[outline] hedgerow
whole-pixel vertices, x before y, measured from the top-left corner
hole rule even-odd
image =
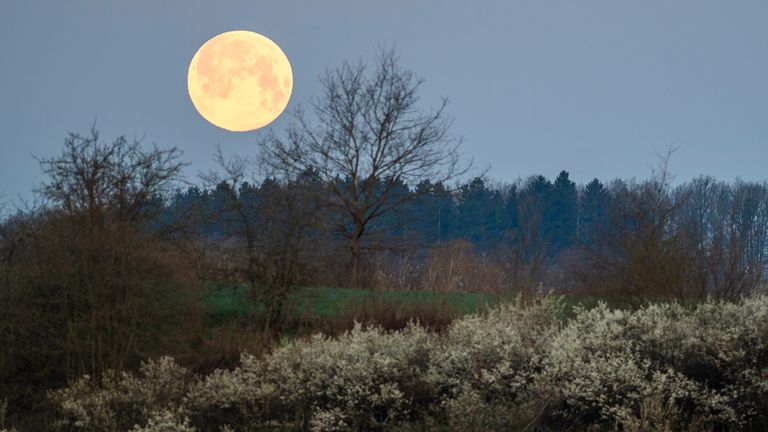
[[[572,319],[563,320],[563,302],[558,296],[544,295],[528,303],[520,300],[454,321],[444,333],[430,333],[415,322],[399,332],[358,325],[334,339],[321,335],[289,341],[264,357],[243,353],[238,367],[196,376],[167,357],[145,363],[137,373],[107,374],[96,383],[86,376],[51,394],[59,409],[59,426],[68,431],[212,431],[287,430],[335,431],[390,430],[532,430],[536,427],[630,431],[731,430],[765,430],[768,426],[768,296],[758,295],[735,302],[706,301],[694,307],[671,303],[649,305],[634,311],[613,309],[602,303],[592,309],[578,309]]]

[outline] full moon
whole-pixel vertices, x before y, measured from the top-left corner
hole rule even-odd
[[[218,35],[205,42],[197,51],[191,61],[188,72],[188,89],[191,100],[199,114],[211,123],[223,129],[239,132],[254,130],[266,126],[278,117],[286,107],[291,95],[293,82],[292,69],[286,56],[277,44],[268,38],[257,33],[248,31],[230,31]]]

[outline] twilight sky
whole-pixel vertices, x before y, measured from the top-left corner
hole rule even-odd
[[[768,171],[768,3],[764,0],[717,1],[703,0],[586,1],[582,0],[401,0],[157,1],[70,1],[5,0],[0,3],[0,185],[0,202],[30,197],[30,190],[42,180],[35,157],[58,154],[67,131],[86,132],[95,118],[102,137],[111,140],[121,134],[183,149],[189,178],[210,168],[215,144],[220,143],[228,154],[253,152],[255,141],[264,130],[237,134],[217,128],[198,116],[185,89],[188,64],[198,47],[209,38],[224,31],[240,29],[262,33],[280,45],[292,63],[295,84],[287,112],[267,128],[281,129],[290,121],[289,111],[319,93],[318,74],[347,60],[370,59],[379,46],[396,46],[401,52],[402,64],[426,79],[421,94],[425,109],[437,104],[441,95],[451,99],[450,112],[455,118],[453,133],[465,138],[463,151],[479,168],[490,165],[489,177],[503,181],[539,173],[551,178],[565,168],[577,182],[647,176],[658,152],[680,145],[670,164],[680,182],[704,173],[723,179],[767,180]]]

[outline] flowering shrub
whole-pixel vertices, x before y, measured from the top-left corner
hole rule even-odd
[[[295,343],[277,351],[266,359],[264,364],[265,380],[275,388],[280,400],[302,409],[301,416],[312,421],[312,430],[336,430],[340,428],[369,429],[399,420],[410,403],[403,390],[418,386],[429,351],[430,337],[420,326],[412,325],[400,332],[386,333],[377,328],[364,329],[358,325],[350,332],[336,339],[329,339],[319,336],[309,342]]]
[[[653,405],[655,412],[682,413],[684,422],[686,417],[716,429],[740,429],[765,422],[762,412],[768,405],[767,356],[765,340],[768,335],[767,298],[759,296],[736,303],[705,302],[692,311],[674,303],[651,305],[634,312],[608,309],[604,303],[591,310],[580,311],[551,341],[538,382],[542,392],[550,388],[568,416],[591,422],[619,425],[626,429],[635,428],[641,415],[648,416]]]
[[[287,343],[264,357],[242,354],[239,367],[196,377],[167,358],[145,363],[137,374],[106,374],[98,386],[87,376],[52,394],[60,409],[60,426],[82,431],[308,430],[315,431],[380,430],[521,430],[543,425],[552,430],[573,425],[604,430],[638,431],[765,430],[768,425],[768,297],[759,295],[733,303],[709,301],[690,309],[675,303],[652,305],[633,311],[609,309],[605,304],[579,311],[568,321],[561,320],[563,300],[549,294],[526,304],[521,300],[457,320],[442,334],[430,333],[414,323],[394,333],[360,325],[336,338],[316,336]]]
[[[198,430],[189,424],[189,419],[185,417],[180,419],[178,414],[168,410],[163,410],[159,411],[153,411],[145,427],[141,427],[137,425],[129,432],[195,432]]]
[[[233,371],[216,371],[193,386],[184,401],[186,408],[197,414],[203,424],[224,420],[230,424],[242,424],[268,426],[304,427],[319,431],[380,428],[390,423],[400,421],[406,413],[412,412],[413,399],[408,394],[417,394],[424,385],[421,378],[425,370],[431,341],[430,335],[422,328],[413,324],[401,331],[387,333],[378,328],[364,328],[359,325],[347,333],[333,340],[318,334],[309,340],[295,340],[262,359],[246,354],[241,357],[241,366]]]
[[[558,317],[562,314],[563,304],[560,298],[553,296],[536,298],[530,306],[525,306],[520,298],[514,303],[500,305],[484,314],[472,315],[456,321],[450,326],[445,336],[436,342],[430,356],[428,379],[441,396],[454,396],[470,387],[486,398],[502,399],[512,401],[527,389],[537,370],[543,349],[552,333],[558,329]]]
[[[87,375],[75,381],[68,387],[52,393],[52,398],[58,405],[62,415],[59,424],[62,428],[89,431],[126,431],[137,425],[149,422],[149,430],[160,421],[159,414],[167,424],[169,412],[180,416],[184,413],[182,401],[194,377],[184,368],[179,366],[170,357],[164,357],[156,361],[149,361],[142,364],[138,375],[127,373],[118,374],[108,373],[103,376],[99,386]]]

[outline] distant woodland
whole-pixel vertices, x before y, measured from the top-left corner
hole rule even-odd
[[[499,183],[480,176],[452,187],[426,179],[414,185],[397,183],[387,200],[404,202],[370,223],[363,237],[364,263],[361,269],[362,286],[398,289],[473,290],[531,290],[540,285],[573,292],[609,293],[630,297],[736,297],[752,291],[763,279],[766,262],[766,236],[768,232],[768,190],[765,183],[739,182],[727,183],[705,176],[673,186],[666,179],[601,181],[596,178],[587,184],[576,185],[565,170],[552,180],[538,174],[513,183]],[[287,192],[278,181],[268,178],[258,184],[222,182],[210,188],[194,186],[176,192],[162,210],[162,220],[156,226],[187,224],[187,238],[208,247],[211,255],[227,255],[235,275],[238,245],[249,235],[249,227],[264,226],[260,223],[271,219],[290,225],[289,214],[273,214],[275,196]],[[306,211],[312,215],[314,225],[305,234],[311,240],[311,258],[299,267],[311,270],[303,284],[325,286],[348,286],[349,261],[346,241],[350,229],[344,216],[335,214],[334,209],[317,207]],[[324,193],[310,172],[300,179],[300,186]],[[339,178],[337,188],[345,188],[345,180]],[[313,206],[315,202],[310,199],[298,205]],[[253,233],[254,240],[264,239],[257,233]]]

